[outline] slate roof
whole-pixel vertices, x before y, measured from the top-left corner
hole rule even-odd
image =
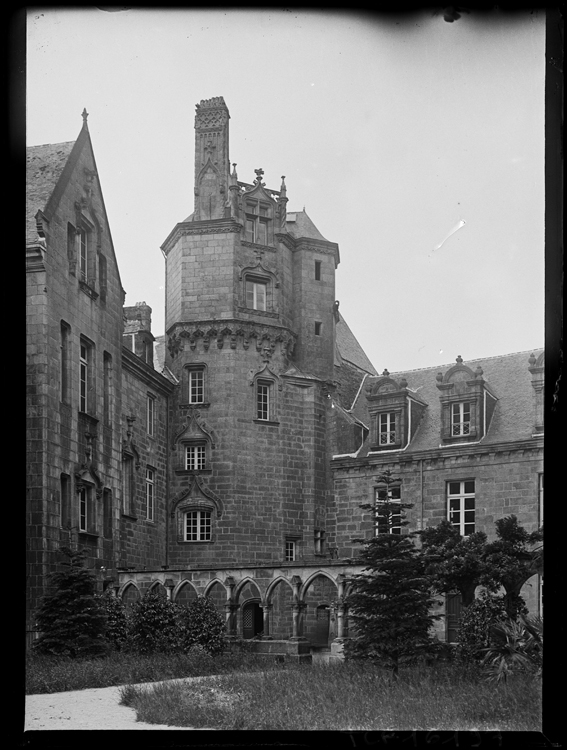
[[[339,314],[339,320],[336,325],[336,348],[338,356],[335,359],[335,364],[340,365],[341,359],[349,362],[365,372],[374,375],[379,375],[370,361],[359,343],[340,313]]]
[[[528,359],[533,352],[538,357],[544,349],[536,349],[462,362],[474,371],[479,364],[482,368],[486,387],[498,399],[487,434],[481,441],[482,445],[493,445],[503,442],[530,439],[534,432],[535,419],[534,392]],[[396,382],[405,376],[410,396],[413,391],[418,398],[428,404],[415,436],[405,453],[438,449],[441,441],[441,421],[440,396],[436,378],[438,372],[446,372],[454,363],[445,365],[389,374]],[[359,395],[352,410],[356,417],[366,424],[370,424],[364,387]],[[368,438],[359,456],[367,455],[370,443]],[[376,377],[368,377],[365,386],[376,382]]]
[[[36,211],[44,209],[62,173],[75,142],[71,141],[62,143],[27,147],[26,152],[26,244],[34,244],[38,238],[35,219]]]
[[[321,240],[327,242],[327,241],[319,231],[305,211],[292,211],[286,213],[286,222],[288,233],[297,239],[302,237]]]

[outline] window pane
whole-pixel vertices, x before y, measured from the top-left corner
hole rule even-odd
[[[452,482],[450,483],[449,484],[449,494],[453,495],[454,494],[459,494],[460,492],[460,483],[458,482]]]
[[[256,284],[256,309],[264,311],[266,310],[266,286],[263,284]]]
[[[475,492],[475,482],[473,481],[467,481],[465,482],[464,483],[464,492],[468,494],[471,493],[471,494]]]
[[[258,237],[257,242],[261,244],[267,244],[267,225],[263,222],[259,222],[258,227]]]

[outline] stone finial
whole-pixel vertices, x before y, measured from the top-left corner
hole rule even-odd
[[[256,175],[255,183],[259,185],[263,185],[265,183],[262,183],[262,178],[264,174],[264,170],[261,168],[257,169],[254,170],[254,171]]]
[[[443,374],[440,372],[438,372],[436,376],[436,378],[437,382],[442,383],[443,379]]]
[[[386,369],[385,368],[382,374],[383,376],[387,376],[386,377],[390,375],[389,371]]]
[[[463,360],[461,356],[462,355],[458,355],[456,359],[457,364],[459,364],[459,365],[463,363]]]
[[[478,365],[475,371],[475,378],[481,378],[483,374],[483,370],[480,365]]]
[[[89,114],[86,109],[87,108],[84,108],[82,113],[82,117],[84,125],[88,124],[87,123],[87,119]]]
[[[282,176],[281,179],[282,179],[282,183],[280,187],[280,195],[281,199],[286,197],[286,193],[285,176]]]
[[[400,388],[407,388],[408,384],[408,382],[405,377],[402,377],[399,383]]]
[[[529,364],[531,367],[535,366],[537,360],[533,352],[532,352],[529,358]]]

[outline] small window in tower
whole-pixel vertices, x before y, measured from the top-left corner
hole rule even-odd
[[[318,321],[316,321],[315,324],[315,334],[316,336],[320,336],[321,335],[322,323]]]
[[[205,442],[201,442],[185,446],[185,469],[189,471],[200,471],[206,468],[206,446]]]
[[[193,404],[201,404],[205,402],[205,368],[202,366],[191,366],[187,372],[187,389],[188,403]]]
[[[296,561],[297,557],[297,539],[285,539],[285,562],[292,562]]]
[[[246,283],[246,307],[257,310],[266,311],[267,291],[267,284],[265,281],[247,278]]]
[[[192,542],[208,542],[212,540],[212,512],[203,510],[194,510],[187,512],[184,516],[184,532],[183,537],[185,541]]]
[[[321,261],[317,260],[313,263],[315,263],[315,280],[320,281],[321,279]]]

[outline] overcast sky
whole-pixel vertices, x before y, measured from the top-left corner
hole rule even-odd
[[[341,313],[378,371],[397,371],[451,363],[459,354],[466,360],[537,348],[544,344],[544,111],[545,21],[543,12],[477,17],[473,11],[451,24],[431,12],[398,18],[300,10],[131,10],[116,12],[39,8],[28,15],[27,104],[27,144],[36,145],[76,140],[85,107],[127,305],[145,300],[153,309],[153,335],[164,333],[164,261],[160,247],[173,227],[193,212],[194,111],[199,100],[223,95],[230,112],[230,157],[242,181],[253,182],[255,168],[264,168],[266,186],[277,190],[285,174],[289,211],[305,209],[324,237],[339,244],[341,259],[335,282]]]

